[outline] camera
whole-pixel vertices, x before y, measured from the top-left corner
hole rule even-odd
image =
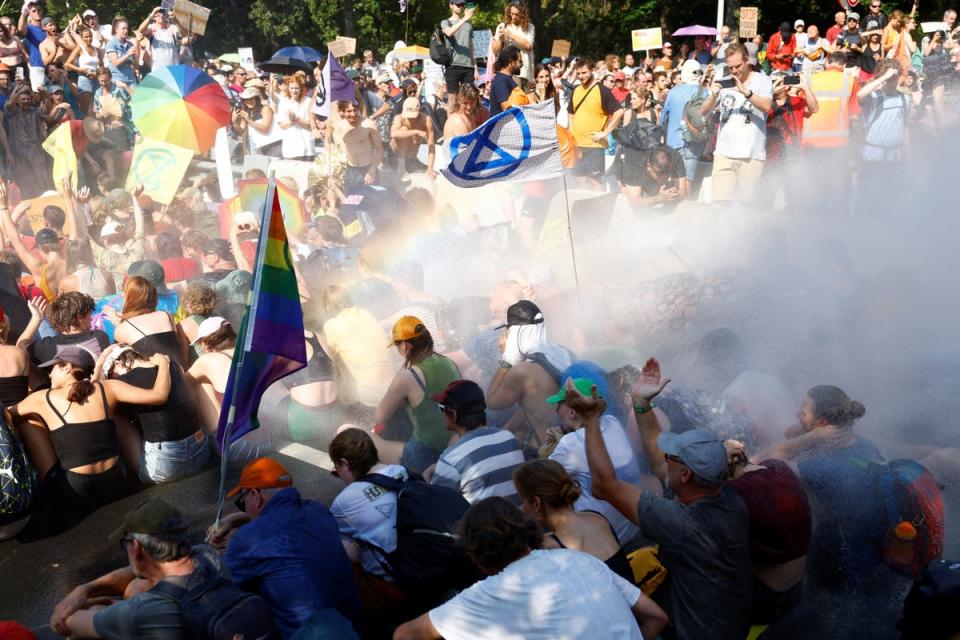
[[[788,75],[783,78],[783,84],[786,86],[793,86],[800,85],[801,79],[799,75]]]

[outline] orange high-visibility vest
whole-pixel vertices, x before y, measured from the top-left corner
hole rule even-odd
[[[856,79],[841,71],[835,70],[826,70],[815,73],[811,80],[811,88],[819,106],[818,111],[804,120],[802,145],[817,147],[845,147],[849,142],[851,102],[856,99],[851,97],[852,92],[856,90]]]

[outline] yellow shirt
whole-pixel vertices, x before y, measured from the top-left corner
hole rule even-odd
[[[606,140],[597,143],[592,140],[592,134],[603,131],[607,125],[608,119],[619,107],[615,99],[610,91],[595,81],[589,88],[585,89],[581,86],[577,86],[574,90],[568,111],[574,115],[571,130],[578,147],[589,148],[606,148]]]

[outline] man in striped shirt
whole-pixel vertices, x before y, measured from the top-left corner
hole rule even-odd
[[[438,403],[444,415],[447,429],[459,435],[459,440],[441,454],[431,479],[431,483],[456,489],[472,504],[490,496],[500,496],[519,503],[512,479],[513,470],[524,462],[523,454],[515,437],[510,431],[484,425],[486,404],[483,391],[474,381],[458,380],[450,383],[445,390],[432,396],[433,400]]]

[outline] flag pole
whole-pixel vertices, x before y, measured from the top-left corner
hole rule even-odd
[[[566,210],[566,215],[568,227],[568,237],[569,241],[573,272],[578,300],[579,303],[581,294],[577,263],[575,252],[575,245],[572,232],[572,228],[571,213],[567,187],[566,174],[564,173],[562,177],[563,185],[564,198]]]

